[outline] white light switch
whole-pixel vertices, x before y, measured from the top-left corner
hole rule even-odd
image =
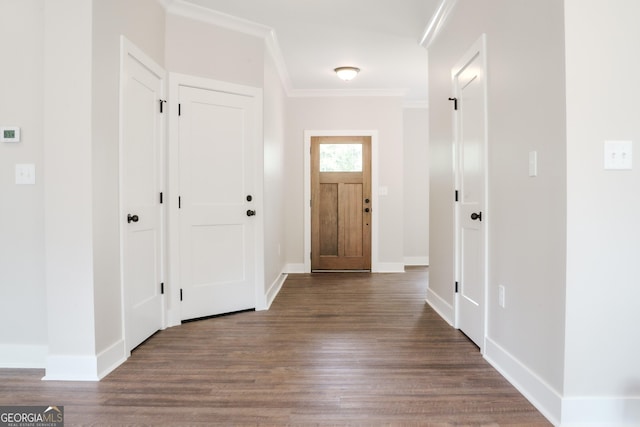
[[[537,166],[537,151],[533,151],[529,152],[529,176],[532,177],[536,177],[538,173]]]
[[[632,170],[632,141],[605,141],[604,146],[604,170]]]
[[[35,164],[15,164],[15,183],[21,185],[30,185],[35,184]]]

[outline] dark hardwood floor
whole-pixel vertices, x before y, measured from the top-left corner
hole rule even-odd
[[[451,328],[424,302],[428,271],[423,268],[414,268],[403,274],[323,273],[308,275],[290,275],[270,311],[247,312],[185,324],[158,333],[134,351],[130,359],[99,383],[42,382],[43,370],[0,370],[0,405],[65,405],[65,425],[169,425],[327,425],[524,426],[549,426],[548,421],[481,357],[476,346],[458,331]]]

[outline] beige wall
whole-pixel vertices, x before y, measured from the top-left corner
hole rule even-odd
[[[640,58],[638,54],[640,3],[632,1],[565,0],[567,61],[567,187],[568,191],[567,270],[567,320],[566,324],[565,393],[569,399],[564,408],[568,422],[600,422],[607,425],[636,424],[640,418],[640,342],[638,338],[640,287],[640,226],[640,164],[638,158],[640,135],[640,86],[634,81],[640,72]],[[604,171],[603,166],[603,148],[605,140],[633,140],[635,157],[632,171]]]
[[[169,14],[166,20],[166,68],[173,72],[256,87],[263,87],[264,71],[264,53],[265,47],[263,39],[218,27],[207,23]]]
[[[287,264],[304,264],[304,205],[304,130],[379,130],[379,185],[388,187],[388,195],[379,197],[379,206],[372,209],[378,209],[379,221],[379,261],[382,265],[393,266],[403,266],[404,260],[403,195],[403,132],[402,99],[394,97],[327,97],[323,98],[290,98],[288,104],[285,161],[286,174],[285,193],[286,251]]]
[[[403,113],[404,167],[404,254],[405,262],[412,264],[428,264],[429,256],[429,194],[428,119],[429,113],[427,108],[405,108]]]
[[[93,14],[92,121],[93,252],[96,329],[96,348],[99,353],[122,340],[120,266],[119,154],[119,95],[120,73],[120,36],[123,35],[160,65],[164,65],[164,34],[165,12],[156,0],[139,0],[132,2],[125,0],[94,2]]]
[[[563,392],[564,360],[566,195],[565,182],[566,169],[564,55],[564,28],[562,3],[554,0],[532,1],[520,0],[460,0],[457,4],[444,29],[429,50],[431,191],[430,286],[432,292],[452,307],[454,299],[453,204],[454,185],[452,163],[452,108],[447,98],[451,95],[451,68],[483,33],[487,34],[488,132],[488,202],[486,208],[489,246],[488,285],[488,345],[489,357],[502,357],[522,366],[524,370],[547,384],[546,395]],[[528,177],[528,154],[537,150],[539,162],[538,177]],[[506,308],[497,305],[497,285],[506,286]]]
[[[265,291],[269,291],[270,287],[277,281],[284,268],[285,262],[285,250],[284,193],[285,171],[284,161],[285,151],[286,110],[286,95],[274,62],[270,54],[265,54],[264,81],[264,196],[265,221],[264,238],[265,272]]]
[[[0,83],[0,126],[19,126],[22,130],[21,143],[0,143],[0,193],[3,199],[0,212],[0,322],[3,326],[0,330],[0,366],[17,366],[16,360],[21,360],[20,366],[43,366],[47,343],[46,320],[46,296],[44,284],[44,205],[43,154],[44,10],[42,2],[37,0],[0,1],[0,16],[12,18],[4,19],[0,39],[0,50],[5,58],[11,58],[11,64],[5,62],[2,68]],[[15,185],[15,164],[34,163],[36,171],[36,185]]]

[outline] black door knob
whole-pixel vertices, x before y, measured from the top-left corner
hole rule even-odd
[[[137,222],[139,221],[139,217],[137,215],[133,215],[129,214],[127,216],[127,222],[129,223],[133,222]]]
[[[246,198],[247,201],[250,202],[252,201],[252,195],[247,195]]]
[[[254,210],[247,210],[246,213],[247,216],[252,217],[250,216],[254,216],[256,215],[256,211]]]
[[[475,212],[471,214],[470,218],[473,220],[477,220],[482,221],[482,212],[476,213]]]
[[[367,204],[370,202],[370,199],[367,198],[363,201]]]
[[[367,213],[371,212],[370,211],[370,208],[366,208],[363,210]]]

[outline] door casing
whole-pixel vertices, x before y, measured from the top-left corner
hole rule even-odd
[[[305,146],[304,151],[304,269],[300,272],[311,273],[311,208],[310,204],[311,200],[311,138],[315,136],[367,136],[371,137],[371,197],[372,201],[371,224],[371,271],[376,272],[380,271],[378,260],[378,252],[379,230],[378,224],[379,218],[378,214],[379,207],[378,184],[378,130],[305,130],[304,135]]]

